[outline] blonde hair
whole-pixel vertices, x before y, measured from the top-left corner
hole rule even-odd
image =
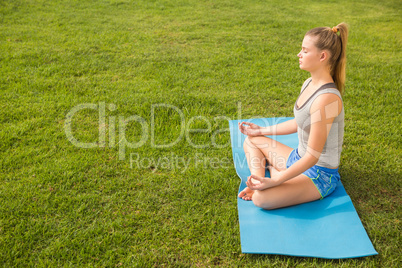
[[[310,36],[317,37],[316,47],[321,50],[325,50],[329,51],[330,55],[329,62],[331,75],[337,87],[341,94],[343,94],[345,85],[346,73],[346,48],[348,36],[348,27],[346,23],[341,23],[336,26],[332,28],[328,27],[320,27],[312,29],[306,33],[306,36]]]

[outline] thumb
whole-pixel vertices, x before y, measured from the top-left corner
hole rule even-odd
[[[251,175],[250,177],[253,179],[260,181],[260,182],[263,181],[263,178],[260,177],[256,175]]]

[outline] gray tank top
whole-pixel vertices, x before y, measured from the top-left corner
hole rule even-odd
[[[336,85],[333,83],[329,83],[320,87],[301,107],[297,107],[297,100],[294,107],[294,113],[297,124],[298,140],[299,138],[298,152],[301,157],[305,155],[309,138],[311,121],[310,108],[315,99],[322,94],[331,93],[335,94],[342,100],[340,92],[336,89]],[[344,114],[343,101],[342,103],[342,109],[338,116],[334,120],[332,125],[324,147],[319,159],[316,165],[328,168],[335,168],[339,166],[344,134]],[[334,103],[327,106],[326,111],[338,112],[338,103]],[[301,90],[302,93],[312,80],[312,78],[308,78],[304,83]]]

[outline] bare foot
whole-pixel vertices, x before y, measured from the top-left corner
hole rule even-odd
[[[238,197],[244,199],[242,200],[250,201],[252,200],[252,196],[254,192],[254,191],[250,189],[247,187],[245,188],[239,193]]]

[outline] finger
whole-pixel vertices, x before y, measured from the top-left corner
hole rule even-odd
[[[261,182],[265,179],[263,178],[255,175],[251,175],[250,178],[251,180],[251,178],[257,180]]]
[[[253,185],[250,179],[249,178],[246,182],[246,185],[251,189],[252,186],[253,188]]]
[[[253,190],[257,190],[257,186],[256,188],[257,184],[256,186],[251,180],[249,181],[247,181],[246,184],[247,185],[249,189]]]
[[[254,184],[252,180],[252,179],[254,176],[255,175],[250,175],[247,180],[249,183]]]
[[[246,131],[246,127],[242,125],[239,124],[239,130],[244,134],[245,134],[244,131]]]

